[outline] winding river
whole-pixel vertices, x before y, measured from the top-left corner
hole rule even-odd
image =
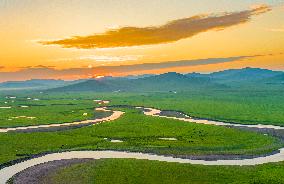
[[[3,184],[10,178],[19,172],[20,172],[27,168],[40,164],[52,161],[66,159],[72,159],[76,158],[80,159],[85,158],[93,159],[114,158],[125,158],[150,160],[167,162],[184,163],[194,164],[211,165],[255,165],[273,162],[278,162],[284,160],[284,149],[281,149],[279,153],[265,157],[260,157],[251,159],[235,160],[219,160],[215,161],[195,160],[186,159],[170,157],[163,156],[150,154],[140,153],[123,152],[117,151],[76,151],[57,153],[49,154],[38,158],[34,158],[2,169],[0,172],[0,183]]]
[[[115,158],[121,158],[142,159],[160,161],[168,162],[185,163],[193,164],[212,165],[256,165],[274,162],[284,161],[284,148],[281,148],[277,153],[270,155],[266,156],[262,156],[254,158],[235,160],[237,159],[227,160],[201,160],[177,158],[174,157],[158,155],[142,153],[127,152],[115,151],[75,151],[49,154],[21,162],[8,167],[6,167],[0,170],[0,183],[5,183],[6,181],[17,173],[23,171],[23,170],[36,165],[52,161],[66,159],[73,159],[77,158],[80,159],[85,158],[92,159]],[[151,108],[135,107],[138,109],[142,109],[145,115],[165,118],[169,118],[193,123],[197,123],[214,125],[221,126],[245,127],[252,128],[265,129],[284,130],[284,127],[277,126],[271,125],[248,125],[228,123],[216,121],[199,119],[195,119],[190,117],[182,118],[176,117],[172,117],[161,115],[162,110]],[[69,123],[60,124],[42,125],[35,126],[23,127],[0,129],[0,132],[6,132],[21,129],[35,129],[45,127],[61,126],[63,125],[67,126],[69,125],[80,124],[95,123],[114,120],[119,118],[124,112],[118,111],[113,111],[112,115],[108,117],[100,119]],[[105,108],[98,108],[95,110],[110,111]]]
[[[3,133],[13,131],[33,130],[41,129],[45,129],[59,127],[70,127],[80,125],[85,125],[96,124],[100,122],[116,120],[117,119],[124,113],[120,111],[113,111],[113,113],[109,116],[108,117],[91,120],[80,121],[76,122],[67,123],[55,124],[39,125],[33,126],[17,127],[13,128],[2,128],[0,129],[0,133]],[[97,108],[94,110],[98,111],[102,111],[109,112],[110,110],[105,109],[107,108]]]
[[[195,119],[188,116],[188,118],[184,118],[172,117],[160,115],[158,114],[162,113],[162,111],[158,109],[150,108],[144,108],[148,111],[144,111],[144,114],[150,116],[154,116],[159,117],[172,119],[184,121],[193,123],[204,124],[221,126],[225,126],[240,127],[256,128],[261,129],[271,129],[280,130],[284,130],[284,127],[272,125],[262,125],[264,124],[252,125],[240,124],[232,123],[228,123],[217,121],[202,119]],[[137,109],[142,108],[140,107],[136,107]]]

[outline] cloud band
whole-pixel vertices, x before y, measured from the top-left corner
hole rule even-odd
[[[82,49],[101,48],[127,47],[132,46],[150,45],[155,44],[169,43],[177,41],[183,39],[188,38],[203,32],[211,30],[217,30],[224,29],[228,27],[248,22],[252,16],[261,14],[271,10],[270,6],[264,5],[260,5],[262,6],[257,6],[249,10],[242,11],[240,12],[226,13],[216,16],[203,15],[199,15],[187,18],[171,21],[164,25],[160,26],[146,27],[142,28],[136,27],[124,27],[117,29],[112,29],[105,32],[105,33],[86,36],[75,36],[70,38],[51,41],[40,41],[41,44],[46,45],[60,45],[66,48],[78,48]]]

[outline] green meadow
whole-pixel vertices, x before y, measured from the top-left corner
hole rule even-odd
[[[272,164],[267,164],[256,166],[210,166],[196,165],[172,163],[153,161],[126,159],[101,159],[79,164],[75,164],[68,167],[62,167],[55,172],[53,172],[43,178],[43,181],[48,181],[57,184],[69,184],[86,183],[107,184],[111,184],[115,183],[119,184],[130,183],[142,184],[146,183],[167,184],[187,184],[191,183],[198,184],[221,184],[225,183],[240,184],[277,184],[284,183],[284,164],[283,162]]]
[[[13,127],[45,124],[60,123],[92,119],[94,115],[94,107],[96,104],[91,100],[81,99],[79,100],[71,98],[67,99],[62,99],[44,98],[44,96],[38,96],[34,99],[38,99],[40,100],[27,99],[31,97],[23,96],[17,96],[17,99],[11,99],[1,98],[0,106],[12,107],[8,109],[0,109],[0,127]],[[87,116],[82,114],[87,113]]]
[[[124,104],[140,106],[153,107],[165,110],[174,110],[181,111],[196,118],[206,118],[215,120],[245,124],[270,124],[284,126],[284,115],[283,111],[284,107],[284,100],[283,91],[238,91],[234,90],[230,91],[208,90],[210,91],[198,91],[170,93],[162,93],[140,94],[141,95],[133,94],[127,94],[130,96],[123,95],[102,95],[104,98],[111,99],[114,104]]]
[[[93,102],[94,99],[103,99],[111,101],[110,105],[128,105],[153,107],[165,110],[172,110],[181,111],[191,116],[199,118],[206,118],[215,120],[245,124],[270,124],[284,126],[284,100],[283,91],[279,90],[264,90],[260,91],[256,90],[209,90],[207,91],[191,91],[172,93],[173,92],[149,93],[92,93],[88,92],[80,93],[55,93],[41,94],[37,93],[33,94],[14,94],[18,96],[12,104],[12,99],[7,100],[3,94],[0,102],[0,106],[11,106],[11,109],[0,109],[0,127],[26,126],[29,125],[44,124],[61,123],[89,119],[94,117],[93,109],[99,105]],[[18,116],[36,117],[34,119],[20,118],[14,119]],[[40,99],[39,101],[27,100],[30,96]],[[83,113],[87,113],[87,116],[83,116]],[[23,105],[29,108],[22,108]],[[8,102],[6,105],[4,102]]]
[[[233,154],[240,154],[251,155],[268,153],[279,148],[283,145],[278,139],[272,137],[257,133],[228,128],[209,125],[194,124],[181,121],[155,117],[146,116],[135,110],[121,109],[127,112],[122,117],[114,121],[76,129],[54,132],[13,133],[0,133],[0,141],[4,143],[0,145],[0,163],[4,163],[15,159],[27,157],[37,154],[47,152],[54,152],[72,150],[120,150],[146,152],[167,155],[177,155],[181,156],[186,155]],[[163,140],[159,138],[176,138],[176,141]],[[121,140],[121,143],[114,143],[110,140]]]
[[[75,129],[51,132],[35,132],[25,133],[13,132],[0,134],[0,150],[0,163],[4,164],[16,159],[29,158],[36,154],[76,150],[114,150],[152,153],[162,155],[184,156],[189,155],[201,156],[208,155],[256,155],[269,153],[283,147],[283,142],[276,138],[258,133],[230,128],[208,125],[197,124],[156,117],[146,116],[136,109],[118,108],[126,113],[120,118],[114,121]],[[0,127],[10,127],[34,125],[71,122],[95,118],[100,115],[93,109],[100,106],[92,100],[97,99],[111,100],[109,106],[116,105],[126,105],[152,107],[167,110],[181,111],[194,117],[246,124],[270,124],[283,126],[283,120],[284,98],[281,91],[236,91],[208,90],[210,91],[199,91],[151,93],[91,93],[87,92],[81,93],[16,93],[17,99],[7,99],[5,95],[1,95],[0,106],[11,106],[11,109],[0,109]],[[125,159],[103,159],[62,168],[48,177],[54,183],[134,183],[192,183],[283,183],[282,178],[284,167],[282,162],[249,167],[227,166],[209,166],[169,163],[153,161]],[[33,119],[21,118],[10,118],[19,116],[37,117]],[[159,139],[161,138],[176,138],[174,141]],[[119,140],[123,142],[111,142],[111,140]],[[31,97],[39,100],[27,99]],[[26,109],[20,106],[28,106]],[[87,112],[87,116],[82,115]]]

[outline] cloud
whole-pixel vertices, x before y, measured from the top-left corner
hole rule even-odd
[[[130,65],[110,66],[104,66],[96,67],[97,70],[102,71],[105,73],[112,73],[135,72],[148,70],[154,70],[170,68],[179,67],[187,67],[191,66],[204,65],[220,63],[231,62],[247,58],[255,57],[257,56],[235,56],[237,57],[219,58],[198,59],[196,60],[189,60],[171,61],[159,63],[147,63]]]
[[[33,69],[44,68],[42,69],[47,68],[55,68],[55,66],[51,66],[39,65],[35,65],[37,66],[32,66],[18,67],[21,69],[32,69],[35,68]]]
[[[212,64],[230,62],[236,61],[247,58],[256,57],[258,56],[235,56],[237,57],[219,58],[214,58],[193,60],[189,60],[173,61],[158,63],[149,63],[128,65],[112,66],[99,66],[95,67],[89,66],[85,68],[74,68],[59,70],[51,67],[43,66],[27,67],[15,72],[0,72],[0,81],[17,80],[40,79],[74,79],[87,78],[100,75],[109,75],[113,74],[126,75],[129,73],[134,72],[144,71],[151,72],[151,70],[167,69],[170,71],[174,71],[174,67],[183,67]]]
[[[118,56],[102,55],[89,55],[85,56],[81,56],[77,58],[71,59],[69,60],[91,60],[101,62],[115,62],[132,61],[136,61],[140,58],[144,56],[140,55],[128,55]]]
[[[268,31],[275,32],[284,32],[284,28],[271,28],[273,29],[268,29]]]
[[[126,55],[120,56],[102,55],[85,55],[87,56],[82,56],[74,58],[63,58],[52,60],[55,61],[68,61],[85,60],[101,62],[115,62],[132,61],[136,61],[142,57],[144,56],[142,55]]]
[[[110,29],[104,33],[91,35],[87,36],[75,36],[70,38],[50,41],[40,41],[41,44],[46,45],[60,45],[66,48],[79,48],[83,49],[100,48],[106,48],[125,47],[158,44],[174,42],[183,39],[188,38],[203,32],[211,30],[217,30],[224,29],[228,27],[248,22],[252,16],[261,14],[271,10],[271,8],[266,5],[258,5],[253,7],[249,10],[242,11],[240,12],[226,13],[219,15],[199,15],[187,18],[180,19],[171,21],[166,24],[161,26],[143,27],[144,28],[136,27],[124,27],[116,29]]]
[[[91,55],[87,56],[82,56],[78,59],[83,60],[92,60],[102,62],[116,62],[131,61],[135,61],[142,57],[141,55],[132,55],[116,56],[99,55]]]

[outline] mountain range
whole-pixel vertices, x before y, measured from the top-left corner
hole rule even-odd
[[[91,91],[96,92],[139,92],[162,91],[185,91],[190,90],[213,89],[225,89],[240,86],[245,86],[249,87],[251,86],[263,88],[269,85],[275,85],[282,88],[284,87],[284,72],[257,68],[244,68],[242,69],[233,69],[210,73],[209,74],[193,73],[183,74],[172,72],[156,75],[149,74],[137,76],[115,77],[106,77],[98,79],[88,79],[72,81],[56,80],[49,79],[49,80],[34,79],[26,81],[13,81],[0,83],[0,89],[44,89],[49,91],[60,92],[66,91],[71,92]]]

